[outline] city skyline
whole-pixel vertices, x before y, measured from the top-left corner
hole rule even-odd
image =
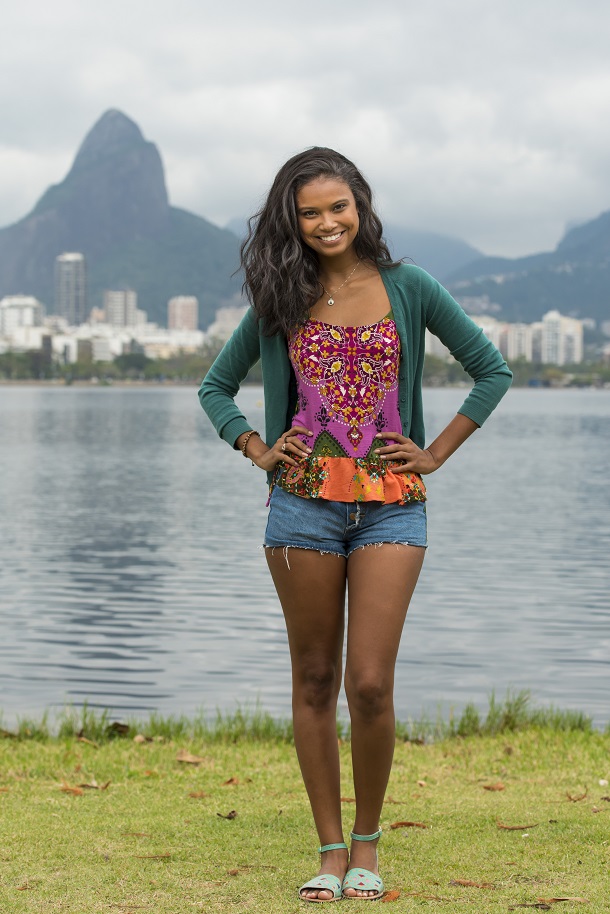
[[[204,332],[196,327],[197,299],[193,296],[175,296],[167,302],[168,328],[149,323],[147,313],[137,308],[137,294],[131,290],[108,290],[105,294],[106,309],[93,308],[86,321],[77,325],[69,325],[64,317],[53,314],[46,316],[44,306],[31,295],[6,296],[0,300],[0,352],[42,350],[46,340],[55,357],[66,362],[76,362],[85,350],[91,361],[109,361],[132,350],[134,342],[148,358],[166,358],[181,352],[197,352],[206,341],[225,342],[238,325],[248,306],[219,308],[215,322]],[[584,358],[584,327],[586,322],[564,315],[554,309],[544,314],[541,320],[530,323],[499,320],[489,314],[470,316],[507,359],[545,365],[580,364]],[[426,331],[426,353],[452,362],[453,357],[437,337]]]

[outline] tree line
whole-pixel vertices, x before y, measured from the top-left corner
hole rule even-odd
[[[95,380],[108,384],[118,381],[133,381],[157,383],[198,383],[205,376],[221,347],[221,343],[212,340],[195,353],[180,352],[166,359],[150,358],[140,352],[123,354],[108,362],[102,362],[85,359],[73,363],[59,364],[51,360],[40,350],[25,352],[7,352],[0,355],[0,381],[55,381],[67,384]],[[610,364],[605,362],[585,363],[568,366],[541,365],[520,359],[511,362],[515,386],[610,386]],[[424,365],[424,385],[433,387],[448,386],[471,382],[459,363],[428,355]],[[249,383],[262,383],[260,364],[252,369],[248,378]]]

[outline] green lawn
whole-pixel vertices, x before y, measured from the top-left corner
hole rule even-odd
[[[238,739],[234,742],[176,736],[135,743],[131,737],[97,744],[80,741],[73,735],[42,740],[0,738],[0,912],[25,912],[154,912],[158,914],[201,911],[304,912],[296,888],[317,870],[316,840],[292,745],[279,739]],[[593,912],[610,912],[610,786],[610,735],[593,732],[529,728],[521,732],[447,739],[428,745],[399,741],[382,821],[384,833],[380,843],[381,870],[390,894],[383,902],[340,902],[343,906],[390,903],[394,911],[490,912],[526,909]],[[343,787],[346,834],[353,823],[352,786],[346,776]],[[181,749],[201,758],[197,764],[178,760]],[[348,742],[340,745],[346,771],[350,770]],[[414,822],[424,826],[390,827],[396,822]]]

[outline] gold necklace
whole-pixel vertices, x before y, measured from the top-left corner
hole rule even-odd
[[[354,268],[348,276],[341,285],[331,292],[328,292],[324,286],[323,287],[324,292],[328,297],[327,305],[331,307],[335,304],[333,296],[335,293],[341,290],[351,278],[360,264],[359,258]]]

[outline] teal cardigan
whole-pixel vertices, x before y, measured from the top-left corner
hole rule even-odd
[[[401,342],[401,357],[399,373],[399,405],[403,434],[422,448],[426,447],[422,398],[422,378],[424,359],[424,334],[426,327],[439,338],[475,382],[459,411],[481,427],[510,386],[513,376],[500,353],[445,289],[425,271],[415,265],[401,264],[395,267],[380,268]],[[262,334],[254,311],[250,308],[230,339],[222,349],[199,388],[199,400],[220,437],[234,447],[238,437],[252,428],[233,400],[251,367],[261,359],[265,410],[265,440],[270,447],[290,427],[296,404],[296,381],[288,356],[286,340],[280,335],[266,337]]]

